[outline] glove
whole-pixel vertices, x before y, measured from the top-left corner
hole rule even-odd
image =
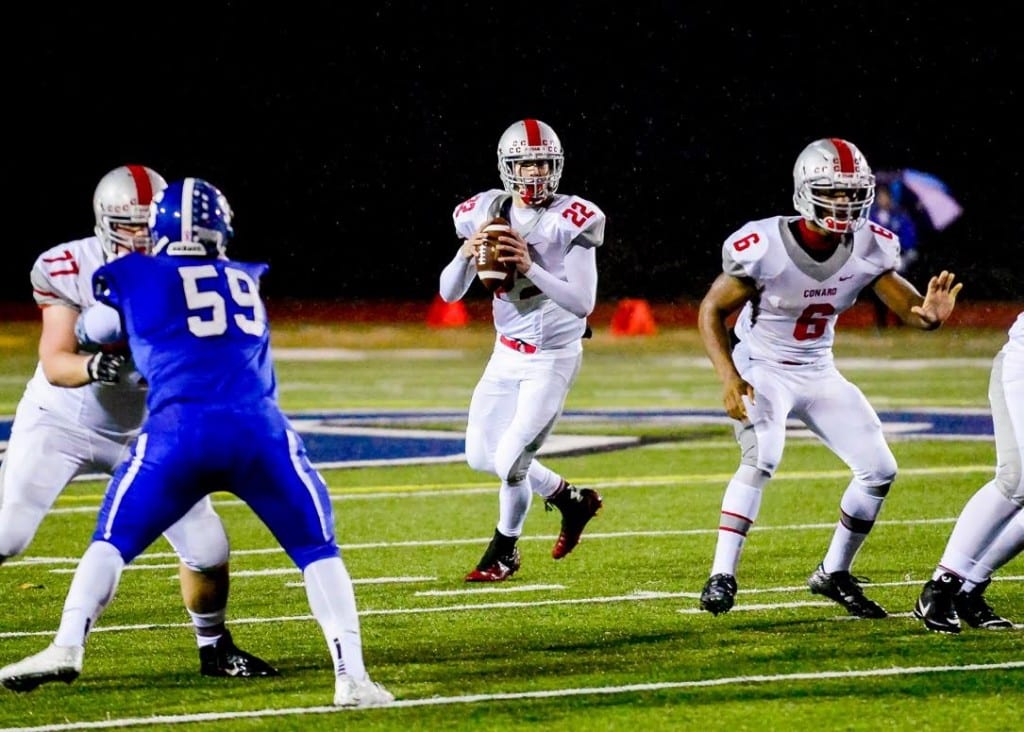
[[[87,363],[87,372],[91,382],[98,381],[103,384],[115,384],[119,382],[119,371],[122,365],[126,362],[127,358],[124,354],[99,352],[90,357]]]

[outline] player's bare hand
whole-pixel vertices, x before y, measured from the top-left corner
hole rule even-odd
[[[737,376],[726,383],[723,389],[723,402],[727,413],[731,418],[745,422],[748,418],[746,405],[744,401],[745,396],[752,404],[754,400],[754,389],[750,384]]]
[[[919,306],[912,306],[911,312],[919,316],[926,326],[939,327],[951,314],[955,306],[956,298],[962,288],[962,283],[954,283],[955,277],[953,273],[944,270],[938,275],[930,278],[923,303]]]
[[[477,253],[479,246],[486,241],[487,235],[483,232],[487,224],[483,224],[480,228],[464,241],[460,249],[460,254],[467,259],[475,257]]]
[[[514,262],[517,270],[522,274],[526,273],[532,265],[532,258],[530,257],[528,244],[517,232],[511,231],[510,233],[501,235],[499,239],[503,256],[499,257],[499,261],[510,262]]]

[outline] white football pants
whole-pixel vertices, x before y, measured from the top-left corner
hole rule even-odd
[[[18,406],[6,454],[0,467],[0,559],[21,554],[30,544],[43,520],[64,488],[77,476],[90,473],[112,474],[119,462],[128,455],[128,441],[124,435],[115,439],[44,410],[30,399],[23,399]],[[228,561],[229,546],[222,522],[214,510],[210,498],[206,496],[164,534],[182,561],[191,569],[201,571],[222,565]]]

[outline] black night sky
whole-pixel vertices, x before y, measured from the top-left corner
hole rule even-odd
[[[232,257],[271,262],[263,290],[271,297],[431,299],[438,275],[457,245],[450,219],[453,206],[479,190],[499,186],[494,148],[503,129],[517,119],[536,116],[556,128],[568,153],[560,191],[588,197],[608,213],[607,244],[599,251],[600,298],[639,297],[662,300],[698,298],[718,271],[723,238],[748,219],[793,212],[791,168],[798,151],[814,138],[840,135],[858,144],[876,171],[908,167],[932,172],[948,184],[966,213],[925,245],[926,266],[953,269],[966,281],[965,298],[1023,299],[1024,217],[1021,144],[1023,47],[1010,10],[974,10],[981,2],[940,11],[935,3],[763,3],[744,13],[730,5],[663,2],[530,4],[483,2],[421,3],[267,3],[83,4],[59,13],[41,4],[10,23],[6,87],[8,266],[3,269],[4,301],[31,301],[28,273],[36,254],[55,244],[92,233],[91,191],[104,172],[124,162],[144,163],[172,179],[194,174],[222,188],[236,213]]]

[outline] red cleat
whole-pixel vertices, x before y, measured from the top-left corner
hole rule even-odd
[[[565,488],[554,498],[549,500],[550,504],[556,506],[562,513],[561,531],[552,549],[552,558],[561,559],[570,553],[578,544],[585,526],[602,508],[603,500],[595,490],[587,488],[580,489],[568,483]]]
[[[477,567],[465,576],[465,582],[498,582],[506,580],[514,574],[521,566],[521,558],[518,547],[513,547],[512,552],[496,559],[490,564],[483,568]]]

